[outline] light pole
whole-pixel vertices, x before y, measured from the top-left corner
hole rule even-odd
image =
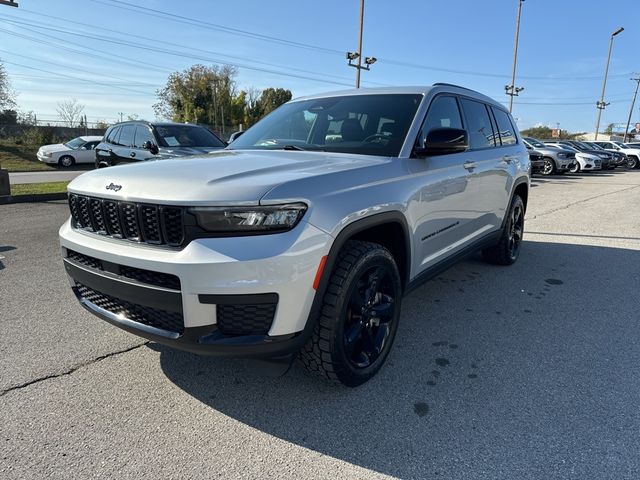
[[[608,54],[603,82],[601,97],[600,101],[597,102],[597,118],[595,135],[595,139],[597,142],[602,111],[610,103],[605,103],[604,98],[606,89],[606,85],[610,60],[611,56],[614,37],[625,30],[621,27],[612,33],[610,38]]]
[[[360,9],[359,39],[357,52],[347,52],[346,57],[348,61],[348,65],[356,68],[356,88],[360,88],[360,80],[361,70],[370,70],[370,66],[378,60],[374,57],[365,57],[364,61],[365,65],[362,65],[362,45],[363,31],[364,9],[364,0],[361,0]],[[354,61],[357,63],[352,63]]]
[[[0,5],[5,5],[14,7],[18,7],[18,3],[12,0],[0,0]]]
[[[630,79],[636,82],[636,88],[633,97],[630,109],[628,118],[623,139],[623,143],[626,143],[627,139],[628,132],[632,116],[632,114],[636,99],[639,87],[640,87],[640,76],[637,78],[632,78]]]
[[[523,91],[524,87],[515,87],[516,70],[517,58],[519,39],[520,21],[521,15],[522,5],[525,0],[518,0],[518,6],[515,39],[514,54],[512,70],[512,78],[511,84],[505,86],[505,91],[508,96],[510,96],[509,105],[509,112],[512,112],[513,98],[514,96],[518,96],[519,92]]]

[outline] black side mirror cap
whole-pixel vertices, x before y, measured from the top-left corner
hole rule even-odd
[[[468,135],[465,129],[449,128],[437,128],[429,131],[423,142],[423,147],[414,147],[414,154],[417,156],[429,156],[465,152],[469,147]]]
[[[244,133],[244,131],[238,131],[233,133],[232,133],[229,138],[227,145],[230,144]]]
[[[148,150],[153,154],[158,154],[159,150],[158,146],[152,142],[150,141],[145,141],[142,146],[143,149]]]

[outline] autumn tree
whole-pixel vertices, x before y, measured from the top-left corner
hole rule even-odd
[[[3,64],[0,63],[0,110],[9,110],[13,109],[16,105],[15,100],[15,94],[11,87],[10,81]]]
[[[63,121],[68,127],[73,127],[81,121],[84,110],[84,105],[80,104],[76,99],[72,99],[59,102],[58,101],[56,110],[58,114]]]

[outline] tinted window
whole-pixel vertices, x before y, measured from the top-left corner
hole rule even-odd
[[[205,128],[191,125],[158,125],[154,128],[160,137],[160,146],[167,147],[208,147],[221,148],[225,146],[223,142],[211,132]]]
[[[137,125],[135,134],[134,147],[137,148],[143,148],[143,144],[147,141],[154,143],[156,143],[148,127],[141,125]]]
[[[470,148],[475,149],[486,148],[495,146],[495,135],[492,128],[491,122],[487,108],[483,103],[463,98],[462,97],[461,102],[466,121],[467,129],[469,136]]]
[[[517,139],[516,137],[515,130],[511,122],[508,114],[502,110],[496,108],[492,108],[497,124],[499,134],[502,145],[512,145],[517,143]]]
[[[120,135],[118,139],[117,144],[127,147],[133,145],[134,136],[135,132],[135,125],[131,124],[129,125],[125,125],[121,127]]]
[[[292,102],[282,106],[253,126],[242,136],[233,142],[231,149],[280,149],[284,147],[345,153],[390,156],[398,156],[403,143],[422,97],[418,94],[363,94],[321,98]]]
[[[119,126],[115,127],[112,127],[107,133],[104,140],[110,143],[115,144],[119,134],[120,128]]]
[[[447,96],[437,96],[432,102],[430,106],[423,126],[422,133],[419,138],[421,142],[425,138],[430,130],[438,128],[454,128],[463,129],[462,122],[457,101],[455,97]]]

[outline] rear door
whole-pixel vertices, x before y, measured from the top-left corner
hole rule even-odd
[[[113,147],[113,151],[115,154],[116,163],[128,163],[136,160],[131,149],[133,145],[135,136],[135,124],[123,124],[120,129],[120,133]]]
[[[95,150],[95,156],[96,166],[99,167],[106,165],[112,165],[117,163],[115,154],[113,151],[115,141],[119,135],[121,126],[117,125],[109,128],[106,132],[102,142],[99,143]]]
[[[89,141],[84,144],[76,153],[76,163],[93,163],[95,160],[95,150],[94,150],[98,143],[98,141]]]
[[[496,165],[496,169],[494,173],[492,185],[495,201],[493,209],[498,220],[501,222],[509,208],[510,196],[514,180],[520,167],[520,162],[526,162],[528,155],[523,149],[517,134],[516,127],[510,114],[500,108],[491,105],[490,109],[496,124],[500,143],[499,151],[499,160]]]

